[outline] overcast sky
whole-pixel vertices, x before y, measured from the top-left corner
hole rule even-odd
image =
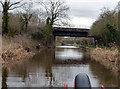
[[[69,15],[71,18],[71,22],[70,20],[71,24],[72,24],[76,27],[90,28],[95,20],[97,19],[101,11],[100,9],[104,8],[102,7],[107,7],[111,9],[115,8],[119,0],[66,0],[66,3],[69,5],[70,9]]]
[[[101,10],[103,7],[107,7],[111,9],[115,8],[117,5],[118,1],[120,1],[120,0],[65,0],[68,6],[70,7],[69,16],[71,20],[70,23],[74,26],[72,27],[77,27],[90,28],[95,20],[99,17],[99,15],[101,12],[100,8]],[[32,0],[35,1],[40,1],[38,0]],[[29,1],[31,0],[27,0],[25,1]]]

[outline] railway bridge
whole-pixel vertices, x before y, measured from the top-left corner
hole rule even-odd
[[[53,43],[55,47],[55,42],[56,36],[63,36],[76,37],[85,37],[89,38],[87,37],[91,38],[95,38],[93,36],[89,36],[88,33],[90,29],[80,28],[70,28],[58,27],[54,27],[53,33],[54,37],[54,41],[53,39],[54,42]]]
[[[88,37],[88,35],[89,29],[79,28],[68,28],[58,27],[54,27],[53,35],[56,36],[64,36],[77,37]]]

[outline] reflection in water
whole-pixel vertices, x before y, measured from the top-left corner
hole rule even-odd
[[[81,73],[85,73],[89,75],[93,87],[96,87],[101,85],[101,83],[106,86],[117,86],[117,78],[108,70],[98,63],[94,62],[90,62],[88,57],[86,57],[86,53],[82,51],[79,49],[71,47],[63,48],[60,47],[55,50],[57,51],[47,49],[37,54],[31,59],[19,64],[17,64],[11,67],[11,71],[9,68],[9,72],[7,69],[3,69],[2,74],[2,86],[5,87],[45,87],[63,87],[65,83],[69,85],[69,87],[73,87],[74,85],[74,79],[77,74]],[[72,59],[71,63],[67,61],[66,64],[63,64],[63,60],[64,61],[70,59]],[[79,55],[79,58],[76,58],[76,56],[78,57]],[[73,61],[76,60],[78,61]]]
[[[7,79],[8,75],[7,68],[3,68],[2,71],[2,88],[0,89],[7,89]]]
[[[90,68],[93,74],[96,75],[100,82],[100,84],[104,84],[105,87],[116,87],[116,84],[118,87],[118,77],[113,75],[115,74],[113,73],[109,70],[107,69],[102,65],[94,61],[93,61],[91,62],[90,63]]]
[[[57,46],[57,48],[63,48],[67,49],[68,48],[73,48],[71,49],[76,48],[77,48],[79,47],[71,46]]]
[[[56,60],[57,59],[64,60],[71,60],[69,59],[74,60],[78,60],[82,59],[83,55],[83,53],[78,51],[78,49],[65,49],[62,51],[57,51],[55,55]]]

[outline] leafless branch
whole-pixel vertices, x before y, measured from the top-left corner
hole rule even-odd
[[[42,5],[44,8],[46,12],[47,18],[50,18],[50,22],[53,24],[58,21],[62,18],[66,18],[68,15],[67,14],[67,10],[68,12],[69,8],[65,3],[64,1],[56,0],[48,0],[47,3],[45,2],[42,3]]]
[[[8,6],[10,4],[10,0],[8,2]]]
[[[13,5],[15,5],[20,3],[24,0],[21,0],[19,1],[14,3],[10,5],[9,6],[10,9]]]
[[[9,8],[9,10],[13,10],[17,8],[21,7],[25,5],[25,2],[24,4],[11,8]]]
[[[1,0],[0,2],[3,7],[4,5],[2,1]]]
[[[46,4],[42,2],[42,5],[46,11],[47,15],[49,15],[49,12],[50,10]]]

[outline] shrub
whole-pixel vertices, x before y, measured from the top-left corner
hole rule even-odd
[[[38,32],[34,32],[36,33],[32,33],[32,39],[34,39],[38,41],[42,41],[44,37],[43,34],[44,33]]]
[[[114,10],[104,9],[102,13],[100,15],[97,21],[95,21],[91,28],[91,30],[89,32],[90,35],[95,37],[95,40],[97,40],[97,45],[102,46],[107,46],[108,48],[109,44],[114,43],[117,45],[120,45],[119,43],[120,39],[118,38],[120,38],[120,34],[118,30],[118,26],[119,24],[117,22],[117,18],[116,20],[117,16],[117,13],[118,15],[117,11]]]

